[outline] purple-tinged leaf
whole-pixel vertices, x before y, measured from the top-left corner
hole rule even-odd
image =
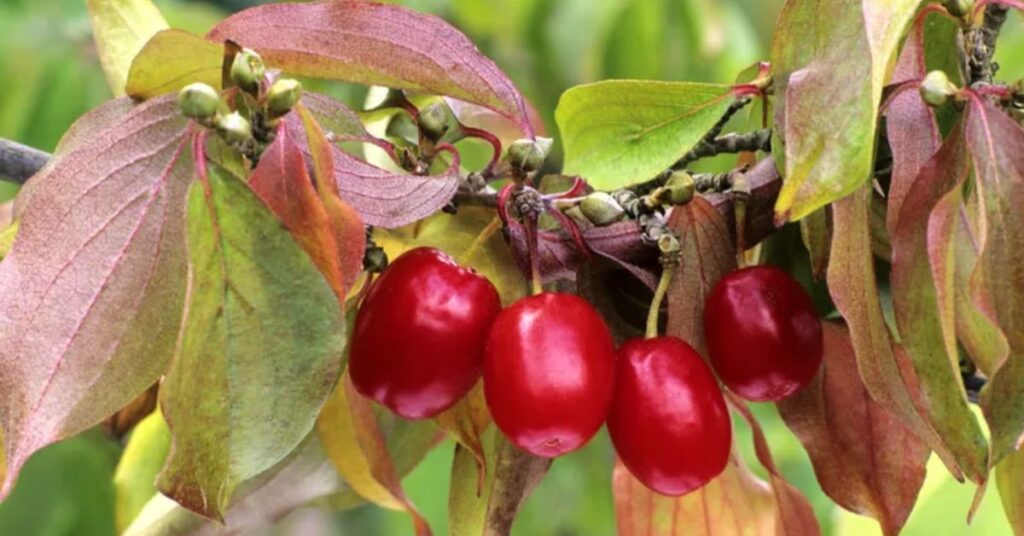
[[[524,99],[514,85],[495,63],[481,54],[475,45],[462,33],[438,17],[418,13],[400,6],[354,0],[345,2],[329,1],[295,4],[288,3],[260,6],[237,13],[218,24],[206,37],[218,42],[230,39],[258,51],[268,65],[296,75],[325,78],[418,91],[448,96],[487,107],[518,123],[527,136],[533,136]]]
[[[172,97],[150,101],[131,111],[115,126],[93,132],[90,139],[67,151],[44,175],[34,178],[33,194],[22,210],[20,231],[12,250],[0,267],[0,393],[7,470],[0,496],[7,496],[25,459],[43,446],[78,433],[108,417],[154,383],[165,370],[176,343],[185,291],[186,261],[184,229],[185,197],[193,167],[185,154],[185,124]]]
[[[777,404],[781,416],[806,449],[825,493],[843,508],[878,520],[885,535],[897,535],[909,515],[925,478],[925,466],[931,451],[891,413],[871,398],[860,378],[850,336],[845,327],[831,323],[824,323],[824,364],[812,383],[791,397]]]
[[[849,327],[861,377],[868,391],[876,401],[903,421],[906,426],[936,452],[955,476],[962,479],[963,472],[957,459],[927,415],[923,413],[919,401],[918,381],[913,367],[901,363],[903,354],[894,351],[889,327],[884,319],[872,257],[868,205],[872,193],[870,185],[865,185],[857,192],[833,204],[833,239],[831,257],[827,277],[830,294]]]
[[[980,255],[970,281],[976,305],[989,314],[1005,335],[1009,351],[998,365],[982,395],[982,406],[991,431],[991,465],[996,464],[1005,456],[1019,448],[1024,437],[1024,220],[1021,215],[1021,208],[1024,204],[1024,129],[990,102],[972,93],[966,120],[966,140],[974,164],[977,223],[975,234],[979,245]]]
[[[954,318],[953,285],[953,226],[931,226],[929,220],[933,209],[942,202],[959,206],[959,199],[943,201],[943,197],[950,193],[958,196],[959,188],[968,175],[968,160],[964,138],[963,122],[960,122],[935,154],[923,167],[906,194],[892,236],[892,270],[890,278],[895,316],[902,344],[914,365],[931,422],[954,454],[957,464],[972,481],[983,483],[987,476],[986,443],[979,424],[970,409],[960,377]]]
[[[925,104],[918,91],[907,90],[892,98],[885,111],[887,133],[893,160],[890,185],[888,191],[887,227],[891,236],[895,231],[896,223],[903,200],[924,165],[938,149],[942,141],[933,109]],[[924,29],[927,13],[922,13],[914,22],[899,57],[891,83],[895,84],[922,79],[927,73],[925,53],[925,34]]]
[[[706,357],[706,349],[703,323],[705,301],[717,281],[736,268],[736,250],[727,225],[721,214],[703,198],[698,196],[685,205],[673,208],[666,226],[677,235],[681,246],[680,259],[668,291],[668,317],[667,330],[669,334],[684,339]]]

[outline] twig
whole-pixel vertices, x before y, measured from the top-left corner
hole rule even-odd
[[[664,184],[673,171],[677,171],[698,160],[720,154],[760,151],[767,152],[771,150],[771,141],[772,133],[771,129],[764,129],[742,134],[732,133],[714,137],[709,141],[703,140],[681,158],[668,169],[650,180],[635,185],[630,188],[640,194],[646,193]]]
[[[46,165],[50,158],[49,153],[8,140],[0,139],[0,176],[11,180],[21,185]]]
[[[992,62],[996,47],[996,42],[1000,31],[1007,17],[1009,7],[993,3],[986,6],[983,23],[981,27],[969,30],[964,34],[964,42],[968,76],[969,76],[968,85],[972,86],[977,83],[988,84],[992,83],[998,66]]]

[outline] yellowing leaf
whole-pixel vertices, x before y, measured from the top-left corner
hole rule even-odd
[[[370,402],[356,391],[346,372],[323,408],[317,423],[317,429],[325,450],[339,472],[353,489],[363,497],[382,507],[407,512],[411,517],[416,535],[431,535],[429,525],[403,493],[398,475],[376,420]]]
[[[171,429],[173,439],[170,456],[157,484],[160,490],[190,510],[222,522],[236,487],[282,461],[307,435],[339,376],[345,331],[338,299],[308,256],[240,178],[231,175],[217,163],[209,162],[209,173],[190,190],[188,210],[189,288],[186,317],[174,363],[160,390],[161,407]]]
[[[119,460],[113,481],[115,492],[115,523],[118,533],[124,532],[153,496],[157,494],[155,483],[156,476],[164,466],[170,446],[170,432],[165,421],[159,411],[155,411],[139,423],[134,430]]]
[[[778,97],[776,122],[784,145],[784,182],[775,207],[776,221],[794,221],[851,192],[870,179],[877,122],[877,107],[902,35],[921,0],[826,0],[815,2],[788,0],[777,23],[771,55]]]
[[[0,231],[0,260],[2,260],[9,252],[17,235],[19,223],[15,221],[1,230]]]
[[[481,490],[486,476],[487,468],[487,462],[485,450],[481,438],[491,419],[483,393],[483,384],[481,380],[478,384],[458,402],[453,406],[435,417],[434,421],[439,427],[447,431],[459,444],[463,448],[467,450],[476,458],[478,475],[477,490]]]
[[[131,62],[125,87],[127,95],[137,99],[145,99],[166,93],[172,93],[193,82],[203,82],[215,88],[220,88],[223,56],[221,47],[199,36],[177,29],[160,30],[148,40]]]
[[[169,27],[159,11],[150,0],[87,0],[94,37],[102,66],[111,89],[115,97],[124,95],[126,84],[133,59],[154,34]]]
[[[734,99],[731,86],[698,83],[631,80],[609,80],[570,88],[562,95],[555,113],[565,149],[565,173],[582,175],[594,188],[610,190],[652,178],[667,168],[692,148],[723,115]]]

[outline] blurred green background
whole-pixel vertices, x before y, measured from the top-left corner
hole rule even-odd
[[[766,57],[774,21],[783,0],[405,0],[403,4],[440,15],[464,31],[510,75],[545,118],[549,133],[554,133],[553,112],[560,93],[572,85],[608,78],[638,78],[731,82],[742,68]],[[0,136],[50,151],[74,119],[110,97],[92,42],[83,0],[0,0]],[[0,535],[100,535],[113,533],[113,492],[110,480],[122,446],[96,431],[45,449],[29,461],[12,496],[0,506]],[[614,514],[610,490],[612,450],[604,432],[583,450],[560,459],[524,507],[513,532],[522,535],[614,535]],[[994,490],[990,491],[970,528],[964,522],[974,487],[957,484],[933,458],[927,482],[904,534],[1010,534]],[[807,457],[771,405],[755,407],[782,473],[809,497],[826,534],[857,535],[878,533],[875,522],[840,511],[821,492]],[[405,534],[411,530],[407,517],[369,505],[339,514],[306,508],[293,514],[265,534]],[[439,534],[446,534],[448,478],[453,449],[448,442],[435,449],[405,481],[405,489]],[[172,26],[202,33],[225,14],[258,2],[239,0],[196,2],[157,0]],[[1018,15],[1013,14],[1001,39],[997,56],[1003,81],[1024,77],[1024,28]],[[739,424],[737,439],[753,468],[763,473],[753,456],[749,430]],[[359,106],[364,92],[337,85],[329,91]],[[0,202],[13,196],[17,187],[0,179]]]

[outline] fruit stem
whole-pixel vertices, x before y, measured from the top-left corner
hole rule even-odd
[[[658,241],[658,246],[662,253],[660,259],[662,270],[650,307],[647,319],[645,337],[649,339],[658,337],[658,324],[660,309],[672,280],[674,274],[679,263],[680,247],[678,240],[671,232],[667,231]]]
[[[530,291],[532,295],[537,295],[543,292],[542,280],[540,275],[539,262],[537,220],[531,217],[526,223],[527,243],[531,274],[530,283]]]
[[[746,265],[746,239],[745,235],[746,225],[746,210],[748,202],[751,196],[751,189],[743,173],[736,173],[733,178],[732,189],[732,195],[734,203],[736,249],[737,267],[743,269]]]
[[[467,265],[480,248],[485,244],[501,226],[502,222],[500,216],[494,216],[481,232],[475,237],[473,241],[464,251],[457,260],[458,264],[463,265]]]

